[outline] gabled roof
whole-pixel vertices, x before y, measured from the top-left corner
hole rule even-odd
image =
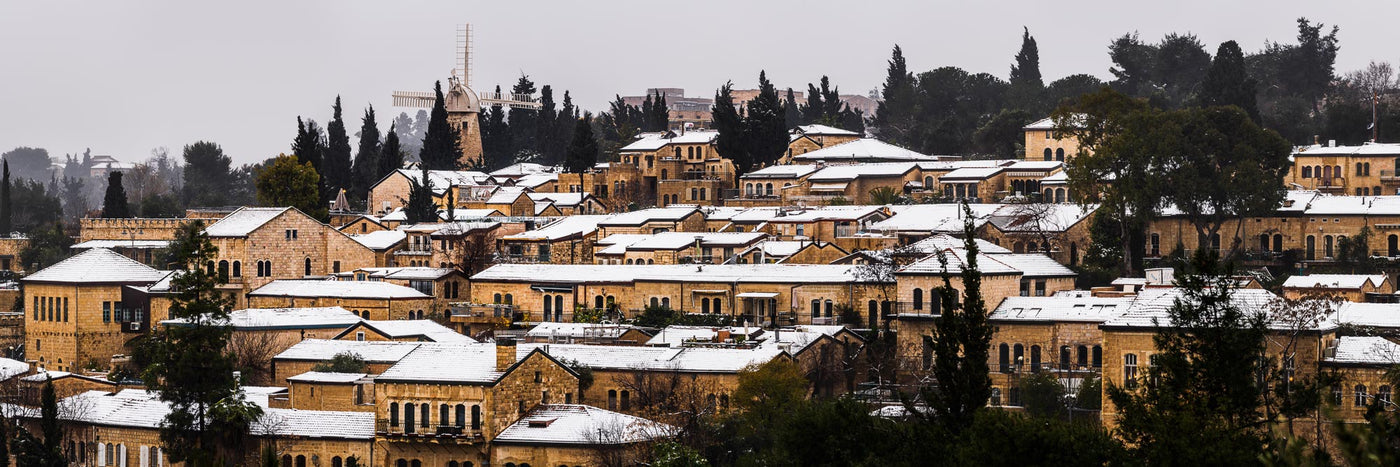
[[[1125,313],[1132,301],[1131,297],[1112,298],[1090,297],[1044,296],[1040,297],[1007,297],[988,316],[989,320],[1012,321],[1040,321],[1101,323]]]
[[[895,274],[941,274],[945,269],[945,265],[940,262],[940,258],[946,259],[946,270],[948,274],[955,275],[960,274],[967,263],[968,250],[960,248],[949,248],[931,254],[899,269]],[[984,275],[1011,274],[1020,274],[1022,271],[997,259],[1007,255],[990,255],[979,252],[976,256],[978,270]]]
[[[1187,300],[1184,289],[1176,287],[1151,287],[1140,290],[1131,303],[1127,312],[1104,323],[1104,327],[1150,328],[1172,326],[1168,311],[1179,300]],[[1242,310],[1267,315],[1272,305],[1279,303],[1281,298],[1264,289],[1239,289],[1231,290],[1231,303]],[[1293,327],[1293,323],[1286,322],[1282,317],[1266,316],[1269,321],[1265,324],[1272,329],[1285,329]],[[1331,324],[1321,324],[1312,328],[1317,329],[1322,326],[1331,326]]]
[[[352,384],[368,375],[364,373],[352,373],[322,372],[311,371],[286,378],[288,382],[315,383],[344,384]]]
[[[275,280],[248,293],[249,297],[265,297],[274,296],[311,298],[320,297],[382,299],[405,299],[432,298],[429,296],[411,288],[379,281],[343,281],[321,280]]]
[[[1060,203],[1037,203],[1035,204],[1016,204],[1006,205],[993,212],[988,221],[1001,232],[1063,232],[1091,216],[1097,210],[1097,205],[1087,205]]]
[[[605,215],[574,215],[560,218],[550,223],[529,231],[503,236],[501,240],[530,241],[553,241],[585,235],[596,231],[599,222],[611,216]]]
[[[786,179],[791,179],[800,178],[818,171],[821,167],[815,164],[788,164],[786,165],[776,165],[765,167],[761,169],[746,173],[739,178],[744,179],[767,179],[771,178]]]
[[[816,124],[809,125],[802,125],[792,130],[792,134],[798,134],[824,136],[861,136],[856,132],[824,125]]]
[[[642,418],[585,405],[551,404],[541,404],[501,431],[491,442],[503,444],[532,445],[617,445],[638,443],[675,436],[680,430],[676,427]]]
[[[358,315],[341,307],[329,307],[299,308],[254,308],[235,310],[229,313],[229,317],[226,323],[235,329],[244,331],[288,329],[313,329],[318,328],[343,329],[363,321]],[[186,318],[161,320],[161,325],[172,326],[182,326],[189,322]]]
[[[614,339],[635,328],[630,325],[589,323],[542,322],[534,326],[525,334],[529,337],[538,338],[565,337],[576,338],[607,338]]]
[[[777,215],[767,221],[771,223],[806,223],[826,221],[854,221],[869,220],[873,218],[883,219],[885,215],[885,207],[877,205],[850,205],[846,206],[826,206],[789,213],[779,211]]]
[[[1386,281],[1388,275],[1382,274],[1369,275],[1355,274],[1311,274],[1309,275],[1298,275],[1292,276],[1285,280],[1283,287],[1288,288],[1313,288],[1336,289],[1353,289],[1358,290],[1365,287],[1368,282],[1372,287],[1378,287]]]
[[[342,353],[353,353],[368,363],[391,363],[396,362],[424,343],[417,342],[333,340],[328,339],[307,339],[299,342],[275,356],[275,360],[320,361],[327,361]]]
[[[1057,129],[1053,118],[1047,117],[1031,123],[1022,128],[1025,130],[1053,130]],[[1082,124],[1085,117],[1085,114],[1076,114],[1071,118],[1075,126]]]
[[[735,373],[749,365],[766,363],[786,352],[776,347],[758,347],[747,349],[692,347],[648,347],[604,345],[562,344],[522,344],[517,344],[517,357],[522,359],[537,349],[563,361],[571,361],[592,369],[668,371],[692,373]]]
[[[496,370],[496,358],[497,346],[493,343],[455,344],[423,343],[403,357],[376,378],[376,382],[408,382],[462,384],[488,384],[494,382],[504,373]]]
[[[680,221],[693,214],[701,212],[696,206],[685,206],[683,207],[672,207],[650,208],[614,215],[598,222],[597,226],[639,226],[651,222],[675,222]]]
[[[23,283],[59,283],[80,284],[123,283],[146,284],[155,283],[167,274],[105,248],[92,248],[52,265],[22,279]]]
[[[242,207],[204,228],[205,233],[211,237],[245,237],[263,225],[284,213],[294,209],[289,207]]]
[[[918,234],[937,232],[962,234],[964,227],[964,213],[961,204],[946,203],[938,204],[898,205],[890,207],[892,214],[889,218],[873,223],[866,230],[877,232],[910,232]],[[998,204],[969,204],[974,217],[974,229],[982,226],[995,211],[1004,205]]]
[[[477,171],[462,171],[428,170],[428,177],[433,186],[433,193],[438,194],[445,194],[448,186],[464,186],[485,185],[490,181],[490,175]],[[396,173],[402,175],[415,182],[422,183],[422,170],[398,169]]]
[[[808,176],[808,180],[812,182],[829,182],[850,181],[864,177],[890,177],[903,176],[916,168],[917,164],[902,162],[896,163],[866,163],[846,165],[835,165],[824,168]]]
[[[1355,364],[1393,366],[1400,363],[1400,346],[1384,337],[1372,336],[1341,336],[1338,340],[1334,356],[1324,359],[1330,363]]]
[[[718,136],[718,132],[709,130],[690,130],[682,134],[671,132],[646,133],[639,135],[639,139],[619,149],[620,152],[654,151],[662,148],[669,144],[709,144]]]
[[[1029,278],[1050,277],[1076,277],[1077,273],[1045,254],[1037,253],[1016,254],[1004,254],[990,255],[998,261],[1022,272],[1023,277]]]
[[[374,412],[319,411],[273,408],[266,407],[266,394],[249,394],[249,400],[263,406],[263,415],[250,426],[250,433],[261,436],[282,436],[318,439],[344,439],[371,440],[374,435]],[[126,388],[116,393],[95,390],[86,392],[64,399],[59,405],[83,408],[78,412],[63,411],[58,415],[61,419],[108,426],[156,429],[171,411],[169,404],[160,400],[158,392]],[[244,387],[245,392],[257,391],[262,388]]]
[[[365,328],[391,339],[400,339],[415,338],[425,342],[446,343],[460,343],[465,344],[476,343],[476,340],[461,334],[431,320],[364,320],[346,329],[333,338],[340,339],[349,336],[360,328]]]
[[[571,207],[579,205],[594,197],[588,192],[571,192],[569,193],[530,193],[526,194],[536,203],[551,202],[557,206]]]
[[[855,272],[856,266],[846,265],[774,264],[672,265],[636,265],[550,264],[539,263],[535,264],[497,264],[471,277],[472,282],[493,281],[556,284],[623,283],[639,280],[680,282],[777,283],[783,284],[795,282],[841,284],[860,281]]]

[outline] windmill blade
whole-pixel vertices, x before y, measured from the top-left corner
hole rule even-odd
[[[395,91],[392,95],[394,106],[399,107],[426,108],[432,108],[436,101],[436,94],[429,92]]]

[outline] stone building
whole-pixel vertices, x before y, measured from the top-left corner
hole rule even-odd
[[[1296,275],[1288,277],[1282,286],[1283,297],[1292,300],[1301,299],[1307,297],[1326,296],[1353,302],[1366,302],[1369,294],[1389,295],[1395,293],[1395,287],[1387,274],[1364,275],[1358,274],[1312,274],[1310,275]]]
[[[1005,205],[992,213],[979,236],[1001,246],[1007,247],[1015,253],[1046,253],[1062,264],[1070,266],[1078,265],[1083,254],[1093,242],[1089,230],[1097,207],[1092,205],[1037,203]]]
[[[491,176],[482,172],[429,170],[428,181],[432,186],[435,204],[441,207],[446,207],[449,190],[453,194],[459,203],[486,199],[495,188],[490,182]],[[422,184],[423,170],[400,169],[387,175],[373,185],[369,191],[367,205],[371,213],[381,215],[406,206],[413,182]]]
[[[1052,161],[1065,162],[1071,160],[1078,155],[1080,148],[1077,138],[1064,132],[1060,131],[1053,119],[1047,117],[1029,124],[1022,128],[1025,136],[1024,149],[1024,159],[1029,160]]]
[[[794,156],[808,153],[823,148],[861,139],[862,135],[855,132],[819,124],[798,126],[790,131],[790,142],[783,162]]]
[[[342,307],[365,319],[382,320],[421,319],[441,312],[433,307],[435,298],[412,288],[381,281],[341,281],[317,279],[313,280],[277,280],[270,282],[247,294],[248,305],[255,308]]]
[[[1291,155],[1292,166],[1285,178],[1286,185],[1293,189],[1316,190],[1323,193],[1338,195],[1371,196],[1394,195],[1400,187],[1400,176],[1395,175],[1400,166],[1400,144],[1380,143],[1368,143],[1358,146],[1337,146],[1333,140],[1326,145],[1315,144],[1308,146],[1297,147]]]
[[[615,234],[596,241],[593,256],[596,264],[680,264],[684,263],[721,264],[732,262],[737,253],[745,250],[768,238],[767,234],[760,232],[665,232],[653,234]]]
[[[204,231],[218,250],[216,257],[206,265],[208,272],[219,274],[222,289],[240,296],[240,306],[247,306],[241,300],[241,295],[259,288],[275,280],[323,276],[358,268],[376,266],[376,252],[338,230],[322,223],[294,208],[260,208],[244,207],[207,226]]]
[[[71,257],[21,279],[25,295],[24,305],[25,355],[41,368],[63,371],[75,371],[86,368],[107,368],[112,355],[131,353],[130,342],[149,330],[150,318],[146,304],[134,298],[127,286],[148,286],[164,277],[164,273],[107,249],[95,248]]]
[[[575,215],[557,219],[531,230],[499,237],[501,244],[501,252],[509,262],[536,262],[560,264],[593,264],[593,247],[598,229],[598,223],[610,216],[603,215]]]

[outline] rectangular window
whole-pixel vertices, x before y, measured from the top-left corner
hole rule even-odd
[[[341,265],[340,261],[336,260],[338,261],[333,261],[332,266],[333,273],[340,273]]]
[[[112,302],[103,302],[103,323],[111,323]]]
[[[1035,282],[1035,296],[1046,296],[1047,284],[1045,280],[1040,280]]]

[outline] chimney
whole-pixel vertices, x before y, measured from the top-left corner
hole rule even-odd
[[[495,342],[496,354],[496,371],[503,372],[516,363],[516,341],[511,338],[497,338]]]
[[[1313,145],[1320,145],[1320,135],[1314,135],[1313,141]]]
[[[1328,147],[1336,147],[1336,140],[1334,139],[1330,139],[1328,142]]]

